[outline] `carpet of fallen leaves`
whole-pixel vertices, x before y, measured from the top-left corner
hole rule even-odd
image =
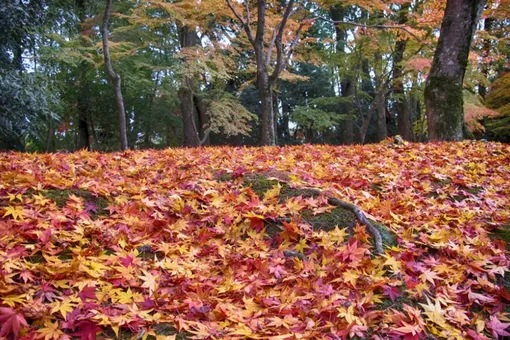
[[[486,339],[510,336],[507,281],[510,259],[505,242],[492,238],[492,231],[510,222],[510,145],[474,142],[393,145],[390,141],[366,146],[310,146],[250,148],[221,147],[136,151],[108,154],[81,152],[66,154],[0,153],[0,337],[59,339],[109,337],[128,338],[335,339],[357,338],[394,339],[448,338]],[[342,226],[331,232],[316,231],[298,216],[306,208],[320,213],[329,210],[325,197],[279,199],[277,185],[260,197],[241,180],[246,173],[286,172],[291,186],[313,187],[355,204],[397,234],[398,246],[387,247],[384,256],[376,256],[365,227],[357,225],[351,238]],[[264,222],[286,219],[280,235],[270,240],[260,228]],[[53,197],[58,190],[71,192],[60,205]],[[284,256],[285,250],[301,253],[304,259]],[[107,204],[98,207],[99,198]],[[228,173],[230,180],[219,179]]]

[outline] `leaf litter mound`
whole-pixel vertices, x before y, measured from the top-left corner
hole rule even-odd
[[[138,151],[104,154],[81,151],[73,154],[0,153],[0,337],[60,339],[104,337],[174,339],[198,338],[237,339],[442,338],[492,339],[510,336],[509,293],[510,147],[505,144],[469,142],[395,145],[389,142],[363,146],[295,146],[291,147],[178,149]],[[372,232],[349,212],[331,204],[331,197],[357,206],[381,233],[385,253],[376,252]]]

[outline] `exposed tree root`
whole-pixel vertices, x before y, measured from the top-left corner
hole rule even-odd
[[[316,189],[308,188],[303,188],[309,196],[319,196],[323,195],[327,197],[329,204],[351,211],[355,215],[359,222],[366,226],[367,229],[374,239],[374,244],[377,254],[380,255],[384,254],[383,242],[381,234],[377,227],[374,226],[367,218],[362,210],[356,206],[352,204],[331,196],[322,191]]]
[[[292,189],[302,191],[301,195],[304,197],[326,196],[329,204],[349,211],[353,213],[358,221],[366,227],[368,231],[374,239],[374,245],[377,255],[381,255],[384,254],[383,239],[380,230],[375,226],[370,221],[365,215],[363,211],[355,205],[344,201],[329,195],[325,192],[314,188],[304,187],[297,187]],[[261,176],[269,179],[273,179],[279,182],[287,183],[288,179],[288,173],[280,171],[273,171],[269,172],[257,173],[256,176]],[[296,256],[290,253],[285,256]]]

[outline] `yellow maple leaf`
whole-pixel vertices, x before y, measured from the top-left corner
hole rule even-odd
[[[9,201],[10,202],[11,202],[16,199],[18,199],[20,202],[22,199],[22,195],[20,194],[15,195],[10,193],[8,193]]]
[[[152,296],[153,292],[157,289],[158,283],[157,285],[156,279],[160,276],[154,276],[149,272],[143,270],[144,275],[140,276],[140,279],[145,282],[142,285],[143,288],[148,288],[149,290],[149,295]]]
[[[60,329],[58,320],[54,323],[53,324],[50,320],[46,320],[44,324],[45,327],[37,330],[37,332],[41,334],[41,338],[43,336],[45,340],[49,340],[52,339],[56,340],[61,338],[60,337],[64,334]]]
[[[340,244],[344,242],[345,238],[348,234],[345,228],[342,228],[342,229],[337,226],[336,228],[328,233],[329,235],[329,239],[335,244]]]
[[[401,263],[392,256],[390,255],[384,255],[382,256],[386,258],[386,260],[383,265],[385,266],[389,266],[391,267],[394,274],[397,274],[401,272]]]
[[[264,200],[270,200],[274,198],[279,196],[282,187],[279,183],[276,185],[274,185],[272,189],[270,189],[264,193]]]
[[[15,221],[22,221],[23,219],[23,207],[21,206],[7,206],[9,207],[5,208],[5,212],[3,216],[4,217],[11,215]]]
[[[60,312],[64,319],[66,319],[66,317],[67,313],[72,312],[74,308],[75,303],[70,299],[66,297],[63,301],[59,302],[55,302],[55,306],[52,308],[51,313]]]
[[[420,303],[420,304],[424,310],[424,314],[427,316],[430,321],[442,327],[446,326],[446,322],[444,318],[445,311],[443,310],[442,309],[440,303],[436,299],[435,304],[432,304],[428,297],[427,298],[427,304],[424,304]]]
[[[306,238],[301,238],[297,245],[295,247],[296,251],[303,253],[304,251],[304,249],[308,248],[307,244],[306,243]]]

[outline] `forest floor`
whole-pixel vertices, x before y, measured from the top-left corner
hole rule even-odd
[[[386,338],[426,339],[449,338],[486,339],[510,337],[510,145],[467,141],[457,143],[395,144],[390,141],[364,146],[310,146],[247,148],[218,147],[137,151],[106,154],[83,151],[69,154],[38,154],[0,153],[0,337],[63,339],[127,338],[188,339],[307,339]],[[335,198],[355,205],[382,235],[383,253],[377,251],[373,233],[351,210],[330,204]]]

